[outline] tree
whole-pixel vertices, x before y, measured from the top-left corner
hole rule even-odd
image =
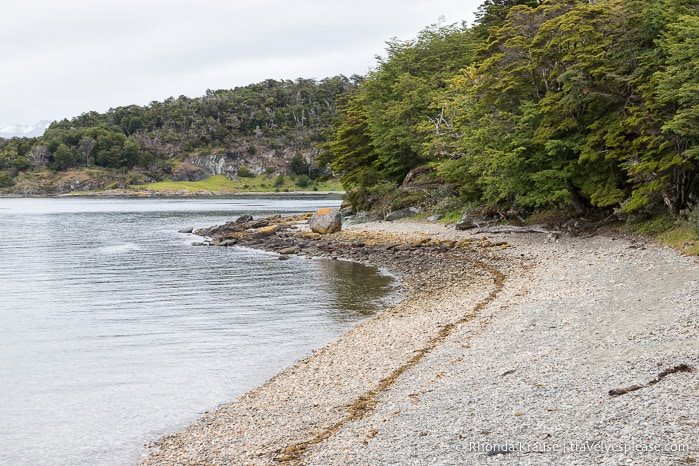
[[[65,144],[61,143],[53,153],[53,158],[52,169],[57,170],[66,170],[70,168],[76,167],[79,163],[79,158],[76,152],[71,148]]]
[[[649,205],[665,205],[672,214],[685,208],[692,194],[697,192],[697,159],[692,147],[696,147],[696,139],[690,130],[692,109],[697,104],[692,95],[696,82],[695,48],[697,37],[696,26],[697,8],[685,0],[665,0],[650,2],[635,0],[622,0],[625,37],[621,42],[628,48],[631,58],[627,77],[631,88],[624,118],[619,119],[615,125],[610,125],[606,139],[609,150],[607,157],[616,161],[627,172],[632,194],[623,204],[624,211],[634,211]]]
[[[0,188],[14,186],[15,182],[14,178],[7,171],[1,170],[0,171]]]
[[[327,165],[339,176],[343,184],[350,185],[358,183],[363,173],[371,168],[378,159],[378,154],[373,145],[368,125],[368,117],[366,111],[363,93],[357,90],[346,96],[344,101],[339,105],[337,116],[332,125],[328,142],[321,146],[325,151],[316,158],[320,164]]]
[[[298,175],[308,175],[310,166],[309,162],[305,158],[300,152],[297,152],[290,161],[290,169],[293,174]]]
[[[660,49],[666,57],[666,65],[653,74],[651,81],[653,88],[651,97],[662,111],[662,138],[653,157],[643,157],[641,162],[632,168],[633,175],[641,177],[644,181],[642,196],[657,190],[670,211],[675,214],[689,205],[691,195],[697,192],[699,176],[699,62],[696,57],[699,46],[699,17],[695,13],[678,16],[668,27],[666,32],[659,42]]]
[[[432,121],[438,120],[443,109],[435,107],[434,102],[440,100],[448,81],[470,62],[474,46],[469,29],[463,25],[434,25],[422,31],[414,41],[389,41],[387,51],[387,57],[380,60],[377,69],[360,82],[356,90],[347,94],[338,107],[337,115],[324,148],[326,152],[316,159],[320,164],[328,164],[346,186],[366,187],[375,180],[392,185],[401,182],[410,170],[433,160],[435,154],[426,143],[432,132]]]
[[[32,147],[30,151],[28,158],[31,164],[37,169],[44,167],[49,161],[51,153],[47,146],[37,144]]]
[[[92,155],[92,152],[96,145],[96,140],[89,136],[83,136],[80,140],[78,146],[79,151],[85,161],[85,166],[90,166],[90,159]]]

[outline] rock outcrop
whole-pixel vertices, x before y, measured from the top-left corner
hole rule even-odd
[[[187,163],[182,163],[174,172],[172,176],[173,181],[190,181],[194,182],[204,180],[210,176],[209,172],[205,169],[201,167]]]
[[[194,166],[205,171],[209,176],[216,175],[223,175],[233,179],[239,176],[240,169],[243,165],[250,174],[257,175],[270,171],[274,173],[283,173],[287,171],[291,158],[298,152],[309,158],[314,154],[306,150],[300,150],[294,146],[276,148],[260,144],[256,146],[255,150],[251,151],[249,146],[239,144],[223,152],[214,153],[205,155],[191,155],[185,158],[182,165]]]

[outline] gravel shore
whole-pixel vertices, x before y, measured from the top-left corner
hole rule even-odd
[[[471,464],[688,464],[699,460],[699,310],[699,266],[696,260],[656,245],[608,237],[549,239],[544,233],[491,235],[456,231],[443,225],[409,221],[348,226],[315,254],[349,258],[387,267],[402,277],[405,299],[253,390],[206,416],[183,431],[157,441],[142,464]]]

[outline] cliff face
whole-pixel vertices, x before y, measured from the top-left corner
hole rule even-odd
[[[266,172],[279,174],[288,172],[290,160],[295,154],[300,153],[308,160],[315,155],[314,149],[289,147],[277,148],[264,146],[256,148],[254,152],[246,149],[240,150],[229,149],[224,152],[204,155],[192,155],[184,158],[183,163],[178,170],[182,172],[185,166],[196,167],[200,170],[189,170],[191,175],[178,177],[180,181],[198,181],[194,177],[200,179],[205,173],[205,177],[216,175],[224,175],[232,179],[238,177],[241,166],[246,167],[251,174],[258,175]]]

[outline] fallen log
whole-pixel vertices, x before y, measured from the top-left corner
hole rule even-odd
[[[480,228],[475,233],[489,233],[493,234],[500,233],[541,233],[557,235],[561,233],[560,231],[547,230],[543,227],[539,226],[528,226],[522,227],[507,225],[501,225],[497,226],[492,226]]]

